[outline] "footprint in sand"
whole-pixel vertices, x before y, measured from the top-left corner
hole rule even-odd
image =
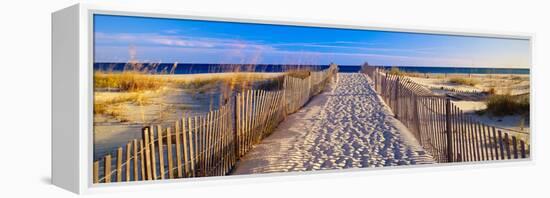
[[[308,104],[297,113],[291,115],[268,137],[261,142],[256,148],[264,149],[253,149],[237,164],[234,174],[244,174],[268,172],[279,172],[363,167],[372,167],[435,163],[432,157],[420,147],[415,140],[403,134],[410,132],[403,127],[395,126],[396,121],[376,94],[369,78],[362,74],[356,73],[338,73],[338,84],[330,86],[332,89],[324,92],[312,99]]]

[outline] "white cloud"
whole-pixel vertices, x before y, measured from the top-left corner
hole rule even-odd
[[[180,47],[203,48],[228,48],[247,49],[245,48],[260,50],[269,50],[273,49],[271,46],[259,43],[234,39],[225,39],[201,37],[195,37],[175,35],[167,35],[152,33],[122,33],[110,34],[101,32],[97,32],[95,35],[96,42],[100,45],[121,45],[119,44],[128,45],[142,45],[142,47],[155,45]]]
[[[196,63],[258,63],[281,64],[327,64],[331,62],[346,65],[359,65],[366,61],[373,64],[381,64],[412,65],[435,66],[447,65],[450,63],[456,65],[468,65],[464,59],[460,59],[436,57],[403,56],[397,55],[387,55],[372,53],[351,53],[329,52],[301,51],[269,50],[259,50],[248,48],[192,48],[172,46],[154,46],[150,47],[137,49],[137,59],[146,62],[145,60],[161,60],[165,62]],[[120,62],[120,57],[124,57],[128,48],[122,46],[102,47],[97,48],[96,61],[101,62]]]
[[[162,60],[166,62],[176,62],[244,63],[325,64],[332,62],[343,64],[360,64],[365,61],[375,64],[438,66],[506,66],[517,61],[521,57],[509,56],[505,58],[497,56],[490,60],[486,57],[477,57],[476,53],[471,54],[450,54],[446,56],[439,55],[435,56],[438,49],[429,48],[419,49],[404,49],[367,47],[369,43],[340,41],[329,42],[289,43],[266,44],[258,41],[231,39],[169,35],[154,33],[122,33],[110,34],[98,32],[95,35],[97,43],[96,48],[96,60],[100,62],[119,62],[125,58],[129,59],[129,46],[133,46],[137,50],[136,59],[141,60]],[[310,47],[308,51],[286,50],[284,46]],[[329,49],[350,49],[344,52]],[[323,51],[315,51],[322,47]]]
[[[433,48],[421,48],[415,49],[393,48],[387,48],[365,47],[360,46],[366,44],[363,42],[359,43],[351,42],[345,42],[348,44],[355,44],[355,46],[332,45],[328,44],[320,43],[286,43],[274,44],[271,46],[300,46],[304,47],[323,48],[333,48],[344,49],[355,50],[368,51],[391,52],[408,52],[424,54],[432,54],[435,49]],[[338,43],[342,43],[340,42],[334,42],[334,44]]]

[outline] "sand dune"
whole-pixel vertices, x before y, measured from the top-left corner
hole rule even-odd
[[[234,78],[242,81],[255,82],[265,79],[275,78],[284,74],[282,73],[227,72],[227,73],[184,74],[166,75],[148,75],[152,77],[175,83],[165,85],[157,90],[148,90],[136,92],[116,91],[94,91],[94,103],[107,105],[108,112],[94,114],[94,152],[96,156],[102,156],[106,153],[126,144],[130,140],[137,138],[141,138],[141,130],[143,126],[156,124],[169,125],[180,118],[184,114],[202,114],[218,108],[221,91],[224,86],[209,80],[225,80]],[[186,87],[176,83],[184,84],[187,82],[205,82],[202,85]],[[126,100],[125,98],[138,98],[144,102],[136,102],[135,99]]]
[[[244,174],[334,169],[368,167],[376,167],[402,165],[434,163],[432,157],[424,151],[408,130],[398,121],[393,116],[371,87],[369,79],[363,74],[352,74],[338,73],[339,82],[328,90],[316,97],[308,104],[298,112],[289,116],[276,130],[273,134],[254,147],[237,165],[234,174]]]
[[[436,92],[441,91],[442,88],[452,90],[471,92],[481,92],[488,91],[493,88],[496,94],[505,94],[518,95],[530,93],[530,86],[529,75],[521,74],[474,74],[470,75],[462,74],[450,74],[445,77],[442,76],[429,78],[419,77],[407,77],[410,79],[421,85],[431,89]],[[470,79],[478,83],[473,86],[456,84],[448,82],[452,78],[459,78]]]

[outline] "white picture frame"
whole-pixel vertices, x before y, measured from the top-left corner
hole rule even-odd
[[[283,181],[287,179],[301,178],[307,174],[309,178],[342,176],[363,172],[359,175],[370,174],[378,174],[378,170],[385,169],[384,174],[394,174],[414,168],[420,171],[429,171],[433,168],[454,168],[444,164],[407,167],[392,167],[384,168],[325,171],[321,173],[283,173],[256,175],[221,177],[197,178],[143,182],[100,184],[92,184],[93,120],[93,91],[92,87],[93,73],[93,14],[106,14],[184,19],[194,19],[218,21],[257,23],[355,29],[422,33],[505,38],[529,40],[533,50],[534,35],[526,33],[499,33],[484,31],[477,31],[473,34],[470,30],[444,29],[417,29],[413,27],[399,27],[378,24],[371,26],[366,26],[338,21],[318,21],[306,19],[277,19],[262,17],[242,15],[241,16],[161,10],[131,9],[112,6],[105,6],[90,4],[78,4],[58,11],[52,14],[52,170],[52,184],[75,193],[82,194],[101,192],[167,188],[190,188],[206,185],[224,185],[260,181]],[[525,160],[514,160],[510,163],[503,164],[494,162],[463,163],[466,166],[504,166],[533,163],[534,154]],[[532,130],[531,141],[535,136],[536,128]],[[531,118],[535,109],[531,105]]]

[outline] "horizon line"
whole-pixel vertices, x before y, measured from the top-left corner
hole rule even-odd
[[[177,63],[178,65],[183,64],[191,64],[214,65],[270,65],[291,66],[327,66],[333,63],[327,64],[293,64],[271,63],[198,63],[188,62],[184,63],[176,62],[137,62],[143,64],[172,64]],[[432,65],[368,65],[375,67],[423,67],[446,68],[472,68],[495,69],[531,69],[531,66],[523,67],[524,66],[518,67],[504,66],[500,67],[488,66],[462,66],[440,65],[436,65],[438,66]],[[95,62],[92,64],[127,64],[130,62]],[[334,63],[339,66],[364,66],[361,64],[354,65],[350,64],[340,64]]]

